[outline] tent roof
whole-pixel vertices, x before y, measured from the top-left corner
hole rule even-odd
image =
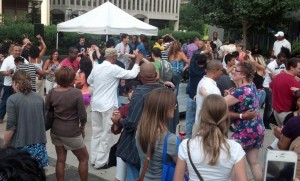
[[[158,35],[158,28],[141,21],[127,13],[108,1],[107,2],[96,8],[80,16],[57,25],[57,32],[73,32],[95,34],[99,34],[118,35],[121,33],[126,33],[132,35],[140,34],[144,34],[150,36]]]

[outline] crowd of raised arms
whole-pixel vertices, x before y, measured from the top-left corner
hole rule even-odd
[[[0,180],[46,180],[44,169],[48,166],[47,141],[52,142],[56,151],[56,177],[58,181],[64,181],[67,151],[71,150],[78,160],[78,172],[82,181],[88,181],[89,164],[92,169],[106,169],[116,165],[116,181],[130,181],[141,180],[148,181],[171,180],[179,181],[188,180],[224,180],[245,181],[249,179],[246,169],[246,161],[249,165],[255,181],[262,181],[264,168],[260,164],[259,153],[264,143],[265,131],[275,124],[274,131],[274,142],[267,148],[277,150],[289,150],[295,142],[299,142],[300,131],[300,59],[293,57],[289,41],[285,39],[283,32],[279,31],[275,36],[276,40],[268,58],[264,57],[258,43],[248,50],[233,39],[222,42],[218,37],[218,33],[214,32],[211,39],[203,40],[198,37],[181,43],[170,35],[156,36],[154,45],[150,45],[146,35],[132,36],[122,33],[118,39],[108,39],[103,50],[99,48],[95,40],[87,40],[82,36],[77,44],[69,48],[67,57],[61,59],[60,50],[53,50],[47,60],[43,60],[47,44],[40,35],[36,36],[39,44],[34,44],[26,37],[21,44],[12,44],[7,52],[0,49],[1,100],[0,107],[0,124],[5,121],[6,127],[0,152]],[[177,137],[180,105],[177,99],[180,84],[187,81],[187,93],[184,131],[186,136]],[[89,121],[92,127],[90,152],[86,147],[84,140],[85,136],[85,125]],[[49,128],[51,140],[47,140],[46,132]],[[87,111],[91,110],[91,120],[87,119]],[[296,176],[300,177],[299,169]]]

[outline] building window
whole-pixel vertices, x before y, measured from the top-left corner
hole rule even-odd
[[[54,6],[56,4],[56,0],[53,0],[52,3]]]
[[[76,5],[80,5],[80,0],[76,0]]]
[[[82,6],[85,6],[86,4],[86,0],[82,0]]]
[[[74,0],[71,0],[70,3],[72,5],[74,5]]]
[[[65,5],[65,0],[62,0],[62,4]]]
[[[97,5],[96,4],[96,0],[93,1],[93,6],[96,7]]]
[[[57,4],[60,5],[60,0],[58,0]]]

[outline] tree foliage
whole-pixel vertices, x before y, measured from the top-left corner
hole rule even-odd
[[[300,6],[300,0],[209,0],[211,1],[203,0],[190,0],[198,9],[198,11],[203,13],[206,22],[210,24],[215,25],[221,27],[225,29],[231,28],[235,28],[243,30],[244,44],[246,40],[247,31],[251,28],[257,29],[257,30],[265,28],[277,29],[276,27],[280,26],[284,23],[287,23],[285,18],[289,16],[294,10],[298,10]]]
[[[204,23],[202,14],[194,4],[190,3],[185,3],[187,4],[182,4],[180,7],[179,27],[180,30],[197,31],[203,33]]]

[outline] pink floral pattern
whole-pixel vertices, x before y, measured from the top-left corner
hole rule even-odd
[[[237,113],[242,113],[246,111],[251,109],[257,112],[257,116],[254,119],[250,120],[244,120],[236,119],[238,120],[233,120],[233,123],[235,127],[235,131],[231,138],[240,143],[244,150],[255,148],[261,148],[264,140],[264,132],[265,130],[263,122],[261,117],[259,113],[259,102],[257,94],[257,90],[254,84],[252,83],[253,84],[246,85],[235,89],[235,90],[230,94],[241,101],[232,107],[233,111]]]

